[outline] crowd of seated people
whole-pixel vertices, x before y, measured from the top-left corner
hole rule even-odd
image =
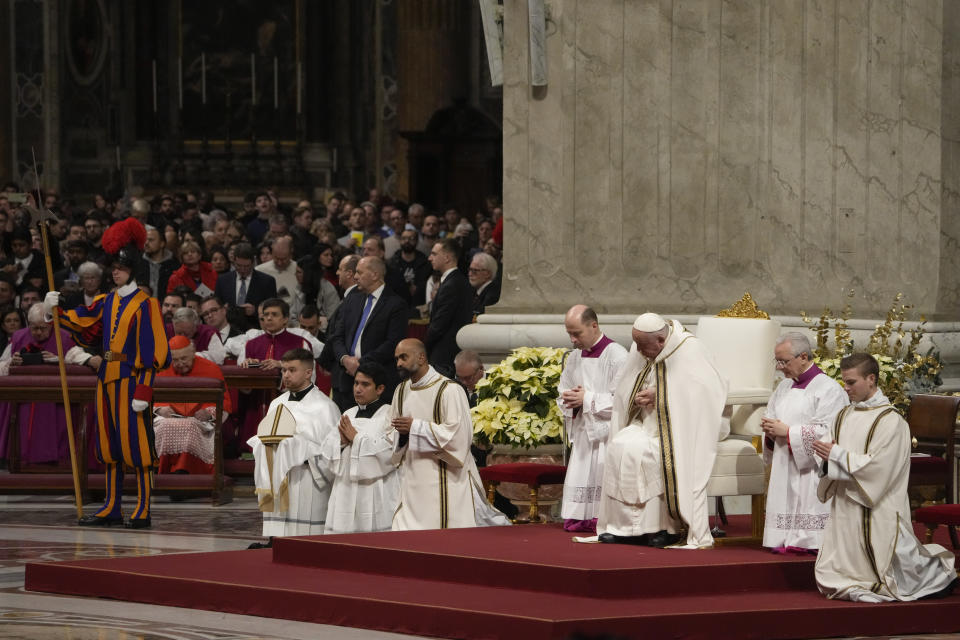
[[[429,332],[432,307],[438,296],[445,333],[454,333],[473,316],[450,319],[445,311],[453,300],[468,300],[471,313],[480,313],[499,298],[502,227],[500,205],[491,197],[477,212],[429,211],[419,204],[394,201],[375,190],[356,198],[338,191],[318,206],[308,200],[285,202],[275,190],[248,194],[237,207],[219,204],[213,192],[163,193],[138,197],[109,197],[99,193],[86,201],[49,190],[39,195],[7,182],[0,191],[0,353],[16,332],[27,327],[27,309],[42,300],[48,286],[42,243],[30,216],[32,208],[42,208],[54,216],[49,226],[54,286],[62,292],[61,303],[65,309],[88,304],[111,288],[108,257],[100,242],[108,226],[128,217],[138,218],[146,226],[146,241],[135,277],[139,287],[159,300],[169,338],[179,335],[191,339],[196,355],[220,365],[234,363],[242,354],[229,350],[230,341],[245,343],[249,332],[264,332],[259,308],[267,300],[282,300],[286,309],[286,327],[309,335],[318,348],[318,385],[329,391],[331,375],[352,385],[354,371],[343,368],[343,355],[321,348],[337,330],[349,344],[343,348],[357,364],[374,359],[392,369],[392,353],[411,319]],[[367,310],[369,318],[360,323],[366,300],[356,278],[362,258],[383,266],[382,282],[392,305]],[[382,350],[362,349],[388,310],[391,326],[405,326],[402,335],[385,335]],[[432,251],[443,242],[462,278],[451,278],[433,265]],[[94,357],[100,345],[79,345]],[[433,363],[452,376],[452,363]],[[360,303],[344,304],[352,293],[360,297]]]

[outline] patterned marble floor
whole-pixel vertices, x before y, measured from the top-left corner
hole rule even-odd
[[[24,564],[28,562],[245,549],[249,543],[259,539],[261,518],[254,497],[241,495],[229,504],[213,508],[205,498],[173,503],[163,496],[156,499],[152,508],[153,529],[144,532],[120,529],[82,529],[75,526],[76,513],[70,497],[28,496],[0,496],[0,640],[257,640],[398,639],[410,636],[264,618],[95,599],[24,592]],[[99,505],[86,505],[87,513]]]
[[[254,617],[96,599],[29,593],[23,590],[25,562],[244,549],[252,541],[259,540],[260,516],[252,493],[239,486],[238,496],[229,504],[213,508],[205,498],[173,503],[163,496],[154,500],[151,531],[130,531],[116,528],[96,530],[75,527],[75,511],[70,497],[28,496],[0,496],[0,640],[330,640],[334,639],[357,640],[410,638],[405,635]],[[960,634],[910,636],[908,640],[960,640]],[[87,505],[86,512],[99,505]]]

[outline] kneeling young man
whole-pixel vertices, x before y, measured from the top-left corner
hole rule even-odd
[[[263,513],[263,533],[264,537],[323,534],[331,486],[319,474],[310,470],[326,436],[336,431],[340,416],[339,410],[330,398],[317,389],[311,382],[314,360],[311,352],[304,349],[292,349],[281,357],[281,370],[283,385],[287,391],[272,401],[266,416],[273,416],[279,405],[285,406],[292,414],[297,423],[294,435],[284,439],[276,445],[264,445],[257,435],[247,441],[253,450],[255,461],[255,481],[260,508]],[[254,543],[251,548],[270,547],[269,543]],[[275,446],[271,462],[269,449]]]
[[[818,491],[818,498],[825,503],[832,499],[831,512],[816,565],[816,578],[819,590],[829,598],[844,599],[863,602],[906,601],[949,595],[957,581],[953,554],[938,545],[922,545],[914,535],[907,491],[911,444],[909,426],[878,387],[879,365],[870,354],[856,353],[841,359],[842,381],[852,404],[840,411],[833,428],[833,442],[817,441],[813,445],[817,454],[824,459]]]
[[[324,534],[391,530],[393,516],[399,501],[399,476],[391,459],[398,434],[390,425],[390,405],[384,403],[381,397],[385,389],[387,373],[380,363],[366,361],[358,366],[354,378],[353,393],[356,404],[342,415],[337,430],[330,433],[324,441],[317,461],[320,472],[332,485]]]

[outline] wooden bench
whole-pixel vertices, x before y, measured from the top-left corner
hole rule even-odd
[[[72,475],[64,473],[21,473],[19,458],[19,427],[16,422],[18,404],[26,401],[62,403],[62,395],[57,367],[50,365],[11,367],[11,375],[0,377],[0,402],[12,403],[9,456],[11,473],[0,475],[0,493],[51,493],[72,492]],[[232,500],[233,479],[224,475],[221,423],[223,419],[223,382],[210,378],[176,378],[156,377],[154,383],[154,400],[164,402],[214,403],[216,407],[214,441],[214,467],[212,475],[155,474],[155,491],[159,493],[209,491],[214,505],[224,504]],[[96,399],[97,378],[88,368],[68,364],[67,373],[71,404],[81,404],[84,408]],[[86,427],[86,414],[78,425],[74,425],[78,452],[78,471],[83,498],[87,501],[91,490],[104,486],[103,474],[88,474],[86,454],[89,438]]]

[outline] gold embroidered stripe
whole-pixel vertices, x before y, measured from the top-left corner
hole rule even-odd
[[[877,426],[882,418],[886,415],[896,410],[893,408],[888,408],[880,413],[880,415],[875,419],[870,428],[864,447],[864,454],[868,453],[869,446]]]
[[[656,364],[657,386],[657,410],[661,452],[661,460],[666,503],[669,515],[675,519],[680,519],[674,449],[667,396],[666,362],[662,361]]]
[[[837,415],[834,426],[834,432],[833,436],[834,442],[839,443],[839,438],[843,420],[850,409],[851,405],[848,405],[841,410]]]
[[[440,500],[441,529],[446,529],[448,525],[447,494],[446,463],[443,461],[438,460],[439,474]]]
[[[638,375],[628,400],[629,405],[628,416],[625,426],[631,423],[639,412],[640,410],[635,404],[634,399],[636,395],[640,390],[643,383],[651,368],[651,363],[649,360],[645,366]]]
[[[874,550],[872,544],[871,525],[872,509],[863,506],[862,510],[863,514],[862,524],[863,528],[864,546],[873,571],[878,581],[875,585],[879,586],[882,581],[877,565]]]
[[[407,384],[406,380],[401,383],[399,390],[397,394],[397,416],[403,416],[403,406],[404,394]]]
[[[435,401],[433,411],[433,421],[438,424],[442,423],[441,416],[441,402],[444,391],[451,380],[444,380],[439,389]]]

